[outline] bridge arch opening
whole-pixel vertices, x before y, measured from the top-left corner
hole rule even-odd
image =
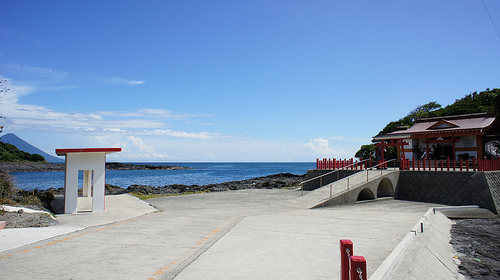
[[[391,181],[387,178],[383,178],[379,183],[377,190],[377,198],[384,197],[390,197],[394,196],[393,186]]]
[[[375,197],[372,191],[368,188],[364,188],[359,194],[357,200],[357,201],[370,200],[375,199]]]

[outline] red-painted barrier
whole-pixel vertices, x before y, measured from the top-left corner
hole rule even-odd
[[[353,244],[351,240],[345,239],[341,239],[340,242],[341,265],[340,272],[341,270],[341,280],[349,280],[349,273],[350,257],[352,256],[353,250]]]
[[[351,256],[351,260],[350,264],[351,268],[351,274],[350,272],[351,280],[357,279],[355,280],[364,280],[368,279],[367,274],[366,265],[366,261],[364,257],[362,256]]]
[[[427,158],[423,158],[420,160],[413,158],[410,160],[401,158],[399,162],[400,166],[400,170],[437,171],[465,171],[491,171],[500,170],[500,159],[495,159],[489,160],[485,158],[481,159],[474,157],[470,160],[454,160],[449,158],[438,160],[436,159],[432,160]],[[316,161],[316,169],[323,170],[349,169],[352,170],[362,170],[370,168],[375,165],[380,165],[380,168],[387,168],[388,166],[387,162],[379,161],[375,161],[375,164],[370,157],[369,163],[366,161],[356,161],[353,159],[325,159],[327,158],[321,159],[317,158]]]

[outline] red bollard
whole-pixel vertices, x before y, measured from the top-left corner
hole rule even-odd
[[[350,257],[352,256],[353,252],[353,244],[351,240],[345,239],[341,239],[340,242],[341,263],[340,274],[341,272],[341,280],[349,280],[349,273]]]
[[[367,275],[366,266],[366,261],[364,257],[362,256],[353,256],[352,255],[350,264],[351,266],[351,271],[350,276],[351,274],[351,280],[364,280],[368,279]]]

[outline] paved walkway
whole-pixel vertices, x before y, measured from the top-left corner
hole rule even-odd
[[[102,214],[66,215],[60,219],[62,226],[84,228],[80,230],[0,252],[0,264],[1,278],[10,279],[174,279],[260,279],[337,279],[339,274],[339,240],[345,238],[353,240],[355,254],[365,256],[368,264],[368,272],[370,276],[401,240],[432,204],[403,201],[388,199],[371,202],[316,209],[304,209],[292,202],[300,196],[300,191],[290,190],[243,190],[158,198],[147,201],[162,211],[123,220],[118,212],[126,210],[114,209],[107,203],[107,212]],[[141,205],[136,212],[145,211],[142,207],[148,205],[142,201],[129,200],[130,207]]]

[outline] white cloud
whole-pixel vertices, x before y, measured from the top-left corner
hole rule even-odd
[[[59,88],[64,89],[76,87],[75,83],[83,86],[88,83],[96,84],[97,83],[120,85],[129,85],[131,86],[144,84],[147,81],[134,79],[128,79],[120,77],[107,77],[102,75],[85,73],[73,73],[66,71],[57,70],[49,68],[29,66],[13,64],[2,65],[12,73],[18,74],[21,77],[28,80],[30,84],[38,84],[44,87],[51,83],[60,84],[57,86],[51,86],[48,88]],[[66,85],[59,85],[62,83],[70,83],[74,84],[70,86]]]
[[[118,155],[121,159],[138,160],[136,159],[145,160],[149,160],[154,161],[159,160],[159,161],[168,159],[172,158],[168,154],[164,153],[160,153],[156,151],[156,150],[153,146],[145,144],[144,140],[138,137],[132,136],[128,136],[119,143],[118,146],[123,148],[122,153]]]
[[[19,97],[29,94],[37,90],[32,87],[13,85],[9,85],[10,90],[7,95],[3,95],[0,115],[5,116],[6,127],[11,131],[26,131],[49,132],[90,134],[94,135],[105,134],[121,134],[151,136],[160,136],[164,137],[203,140],[229,138],[232,136],[225,136],[221,134],[208,132],[190,132],[178,130],[161,129],[166,126],[165,120],[184,120],[190,118],[208,116],[203,114],[193,114],[179,113],[164,109],[156,108],[148,108],[138,109],[129,112],[117,111],[110,111],[89,113],[73,112],[64,112],[52,110],[42,106],[32,105],[19,103]]]
[[[142,80],[130,80],[122,78],[114,77],[110,77],[108,78],[103,78],[102,80],[106,83],[116,84],[135,85],[140,85],[146,82]]]
[[[305,148],[317,153],[318,153],[318,156],[327,156],[331,157],[336,153],[333,149],[329,147],[329,141],[326,139],[320,138],[316,138],[307,143],[302,145],[305,147]]]
[[[35,92],[38,88],[10,84],[11,91],[3,97],[3,103],[0,107],[0,115],[7,117],[6,132],[19,132],[32,134],[36,142],[30,141],[33,145],[45,141],[45,149],[50,151],[60,147],[123,147],[123,152],[109,155],[110,159],[121,161],[281,161],[313,161],[317,158],[326,157],[335,157],[340,158],[351,157],[358,147],[351,147],[352,143],[344,137],[324,138],[317,138],[305,143],[291,141],[258,139],[236,135],[230,135],[205,131],[187,131],[180,129],[166,129],[167,123],[179,121],[184,124],[189,120],[195,121],[208,115],[177,112],[161,108],[142,108],[129,111],[110,111],[86,113],[56,111],[42,106],[19,103],[19,97]],[[346,146],[335,145],[335,149],[331,146],[334,141],[344,141]],[[45,140],[41,139],[44,134]]]
[[[23,72],[27,75],[32,75],[39,78],[45,78],[61,80],[69,76],[69,72],[56,70],[48,68],[39,67],[21,66],[17,65],[15,66],[18,70]]]
[[[211,115],[205,114],[190,114],[175,112],[170,110],[154,108],[143,108],[141,109],[137,109],[133,111],[126,112],[122,111],[104,111],[96,112],[102,115],[116,117],[125,117],[148,118],[169,119],[178,120],[186,120],[191,118],[200,117],[207,117]]]
[[[216,133],[204,132],[190,132],[180,131],[164,130],[160,130],[156,129],[158,130],[148,131],[144,131],[139,134],[144,135],[148,135],[165,136],[177,138],[185,138],[201,140],[210,140],[217,139],[226,138],[229,136],[225,136],[221,134]]]

